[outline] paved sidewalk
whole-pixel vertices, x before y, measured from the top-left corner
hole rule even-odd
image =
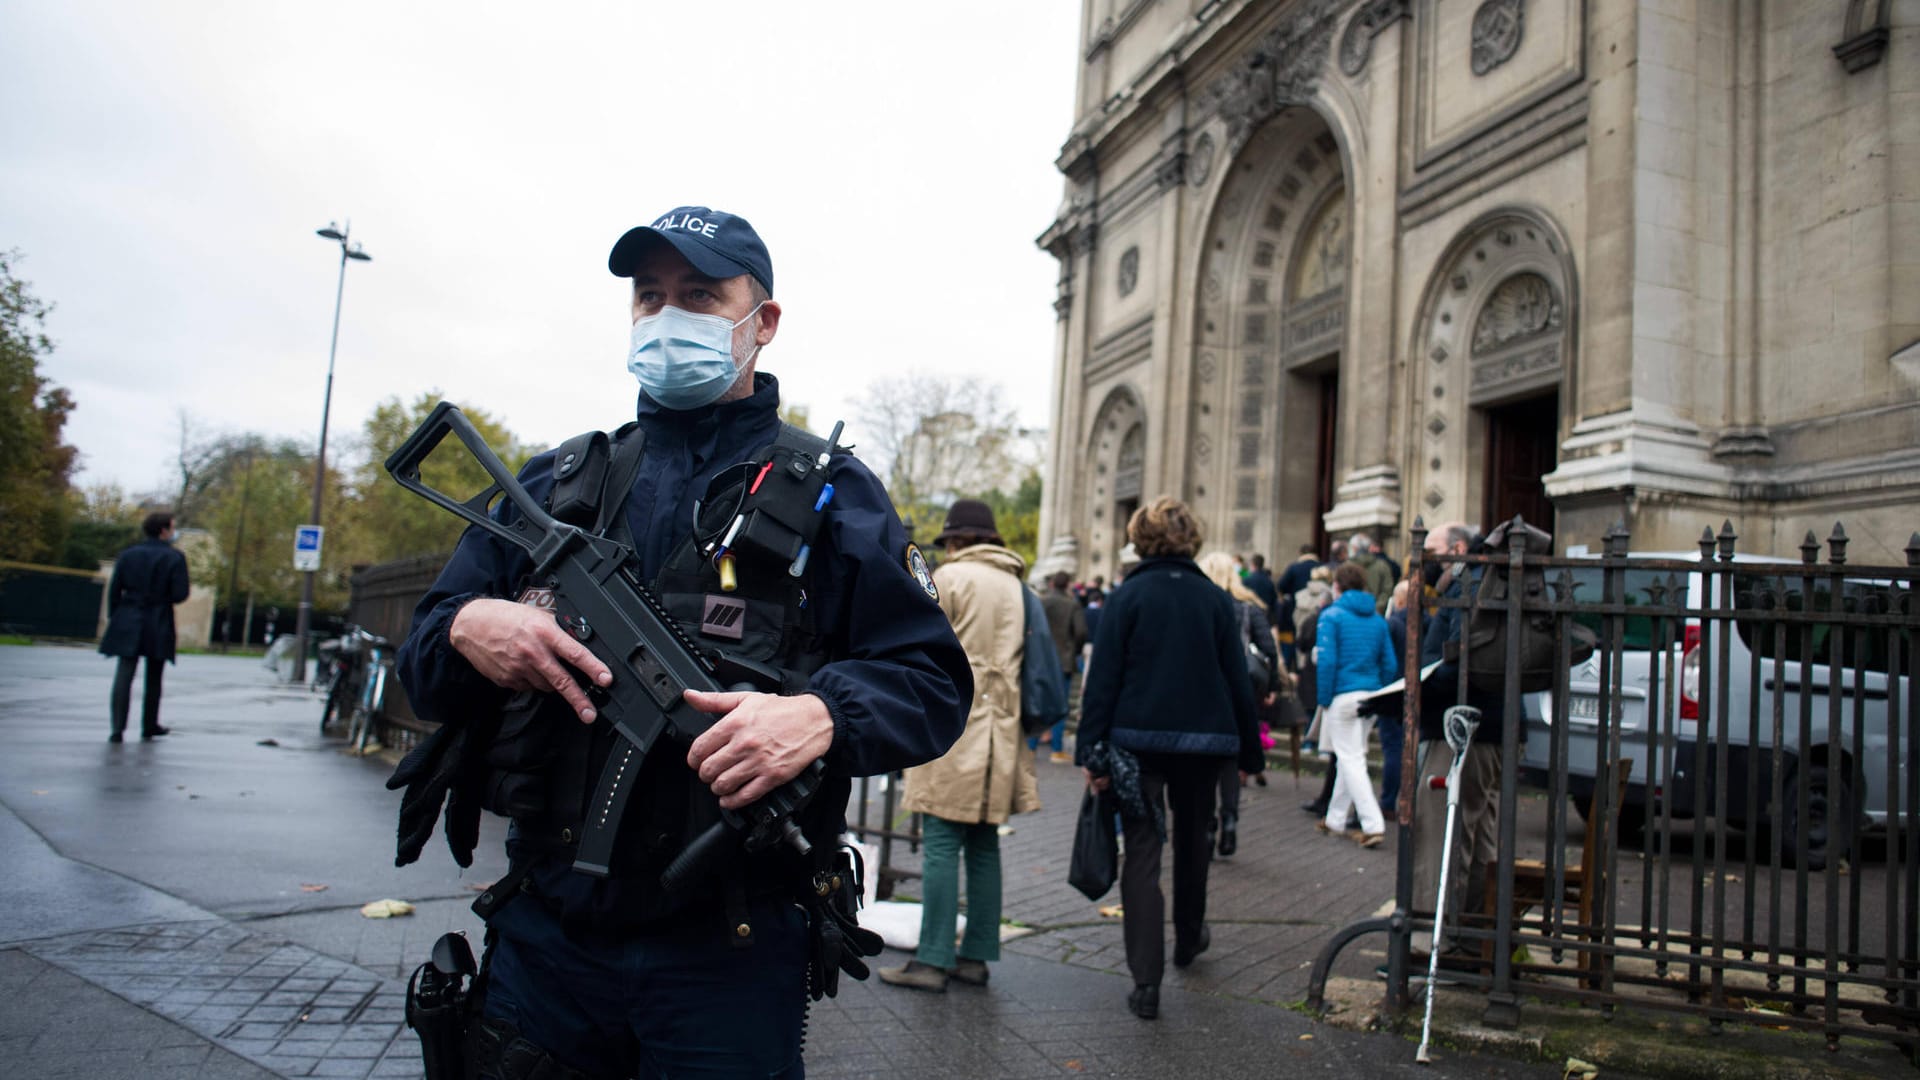
[[[391,867],[396,796],[382,788],[386,765],[347,756],[317,734],[318,698],[275,684],[255,660],[186,656],[170,675],[164,716],[179,734],[147,744],[105,745],[105,703],[111,667],[85,649],[0,647],[0,845],[10,870],[0,883],[0,1076],[417,1076],[418,1044],[400,1022],[403,981],[440,932],[479,929],[466,904],[503,869],[497,824],[489,823],[475,867],[462,875],[436,840],[417,866]],[[1214,864],[1214,948],[1187,971],[1170,970],[1159,1021],[1130,1017],[1118,924],[1064,884],[1064,862],[1079,792],[1076,771],[1042,763],[1045,812],[1018,818],[1004,844],[1008,915],[1037,931],[1011,944],[986,990],[957,985],[941,996],[843,980],[841,996],[812,1008],[806,1067],[816,1077],[1269,1076],[1302,1068],[1389,1075],[1550,1077],[1559,1070],[1469,1054],[1422,1072],[1404,1038],[1337,1031],[1280,1006],[1303,997],[1306,968],[1328,931],[1377,906],[1390,892],[1391,857],[1313,834],[1290,776],[1245,792],[1242,855]],[[358,905],[388,896],[416,902],[413,917],[365,920]]]

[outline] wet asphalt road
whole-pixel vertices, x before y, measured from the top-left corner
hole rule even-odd
[[[10,872],[0,876],[0,1076],[418,1076],[417,1050],[397,1015],[401,979],[441,931],[478,928],[465,904],[504,869],[500,822],[488,821],[474,868],[461,873],[436,837],[419,864],[399,870],[391,864],[397,794],[383,790],[387,764],[350,757],[318,734],[319,698],[280,684],[254,659],[188,655],[169,671],[161,718],[177,733],[150,743],[107,744],[106,702],[112,665],[86,648],[0,646],[0,852]],[[1214,991],[1204,979],[1165,987],[1160,1021],[1145,1025],[1124,1013],[1125,978],[1031,948],[1008,951],[987,991],[964,989],[938,996],[849,981],[838,998],[813,1007],[806,1065],[814,1076],[1268,1076],[1281,1072],[1547,1077],[1559,1070],[1491,1057],[1449,1054],[1432,1070],[1412,1065],[1412,1045],[1399,1037],[1333,1031],[1277,1004]],[[360,904],[389,896],[419,903],[415,917],[375,922],[359,916]],[[1235,959],[1228,935],[1193,971]]]

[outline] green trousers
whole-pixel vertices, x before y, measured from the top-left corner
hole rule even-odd
[[[964,939],[958,946],[958,956],[990,963],[1000,959],[999,934],[1002,894],[998,826],[989,823],[967,824],[953,822],[930,815],[923,815],[922,834],[922,924],[916,958],[924,964],[945,969],[954,968],[956,960],[955,944],[959,890],[959,856],[964,846],[967,883],[968,924]]]

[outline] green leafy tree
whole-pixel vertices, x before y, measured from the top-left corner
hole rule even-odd
[[[970,497],[980,498],[993,510],[996,524],[1007,547],[1022,556],[1030,569],[1037,558],[1042,479],[1039,469],[1030,467],[1022,478],[1016,491],[1010,494],[998,489]]]
[[[130,499],[118,485],[103,483],[69,491],[71,522],[58,565],[78,569],[94,570],[102,560],[112,559],[122,550],[139,541],[141,534],[139,527],[143,512],[139,503]]]
[[[429,391],[406,403],[394,396],[378,405],[363,427],[365,459],[352,470],[351,496],[334,520],[341,526],[343,546],[353,565],[375,564],[404,557],[451,552],[465,527],[457,517],[398,486],[385,471],[383,461],[418,427],[441,398],[439,391]],[[422,464],[421,478],[428,486],[462,499],[484,490],[491,482],[481,467],[455,439],[449,438]],[[462,405],[462,411],[510,470],[517,472],[538,450],[524,444],[499,421],[482,410]]]
[[[189,560],[196,583],[216,589],[225,601],[240,602],[251,595],[258,605],[293,605],[300,594],[300,577],[292,566],[294,529],[310,520],[314,451],[303,442],[253,433],[219,436],[205,442],[192,482],[192,516],[180,515],[181,528],[206,530],[213,555]],[[324,610],[345,608],[348,574],[330,556],[316,582],[316,604]],[[323,516],[329,525],[328,551],[332,552],[335,516],[347,512],[341,473],[330,467],[323,496]]]
[[[39,359],[53,352],[54,344],[43,329],[53,306],[37,299],[13,269],[22,257],[18,251],[0,252],[0,558],[45,562],[62,556],[73,507],[69,494],[70,478],[78,457],[75,448],[62,442],[63,427],[75,404],[68,392],[39,374]]]

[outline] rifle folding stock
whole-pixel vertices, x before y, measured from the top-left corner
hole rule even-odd
[[[715,718],[688,705],[683,691],[779,691],[779,671],[737,658],[716,659],[699,650],[636,574],[630,548],[555,519],[514,477],[457,406],[443,400],[384,464],[398,484],[505,542],[523,549],[533,561],[533,578],[551,588],[557,622],[613,672],[610,686],[589,690],[600,716],[621,736],[598,781],[573,867],[596,877],[607,876],[624,812],[645,757],[665,733],[683,748],[713,725]],[[661,878],[668,891],[686,888],[740,848],[758,850],[783,841],[803,853],[811,848],[793,819],[818,787],[824,764],[816,761],[802,774],[743,811],[721,811],[722,820],[688,846]],[[463,501],[435,489],[421,480],[421,465],[451,432],[492,479],[489,488]],[[504,524],[489,513],[502,497],[515,509],[511,524]]]

